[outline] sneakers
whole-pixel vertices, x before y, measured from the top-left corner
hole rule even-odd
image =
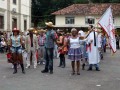
[[[41,62],[38,62],[38,65],[41,65]]]
[[[45,62],[44,61],[40,61],[39,60],[38,65],[45,65]]]
[[[36,69],[36,66],[34,66],[34,69]]]
[[[30,68],[30,65],[28,65],[27,64],[26,69]],[[38,66],[34,65],[34,69],[38,68],[36,67]]]
[[[28,65],[27,64],[26,69],[30,68],[30,65]]]
[[[13,64],[11,68],[13,69],[14,68]]]
[[[45,65],[45,62],[41,63],[44,65]]]

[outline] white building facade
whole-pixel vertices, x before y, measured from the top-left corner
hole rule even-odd
[[[116,28],[120,28],[120,3],[102,3],[100,4],[74,4],[62,9],[57,11],[51,14],[54,15],[55,15],[55,26],[58,27],[79,27],[77,28],[82,27],[88,27],[89,25],[93,25],[97,27],[100,25],[97,24],[101,17],[110,5],[112,8],[113,15],[113,19],[115,27]]]
[[[23,32],[27,30],[27,29],[31,27],[31,0],[0,0],[0,31],[12,31],[13,28],[16,28]]]
[[[87,27],[91,24],[95,26],[96,27],[100,26],[97,24],[99,20],[101,17],[100,15],[93,15],[89,16],[85,15],[87,16],[79,15],[56,15],[55,18],[55,26],[58,27]],[[113,22],[114,20],[114,24],[116,28],[120,28],[120,16],[115,16]]]

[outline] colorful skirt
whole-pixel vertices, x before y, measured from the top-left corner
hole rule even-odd
[[[70,59],[72,61],[77,61],[81,60],[82,56],[82,52],[80,48],[70,48],[68,52],[68,59]]]

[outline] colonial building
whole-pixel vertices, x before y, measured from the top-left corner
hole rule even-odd
[[[10,31],[14,28],[18,28],[19,30],[24,31],[29,28],[31,27],[31,0],[0,0],[0,31]]]
[[[51,14],[54,15],[55,15],[55,27],[66,27],[64,28],[75,27],[77,28],[82,27],[88,27],[89,24],[91,24],[97,27],[97,22],[98,22],[100,18],[104,13],[110,5],[111,5],[113,12],[114,19],[113,17],[114,23],[116,28],[120,28],[120,4],[114,3],[115,4],[111,4],[107,3],[108,4],[74,4],[63,9],[57,11]]]

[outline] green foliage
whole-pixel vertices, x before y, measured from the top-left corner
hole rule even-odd
[[[110,0],[111,3],[120,3],[120,0]]]
[[[74,3],[84,3],[82,4],[87,3],[88,3],[88,0],[74,0]]]

